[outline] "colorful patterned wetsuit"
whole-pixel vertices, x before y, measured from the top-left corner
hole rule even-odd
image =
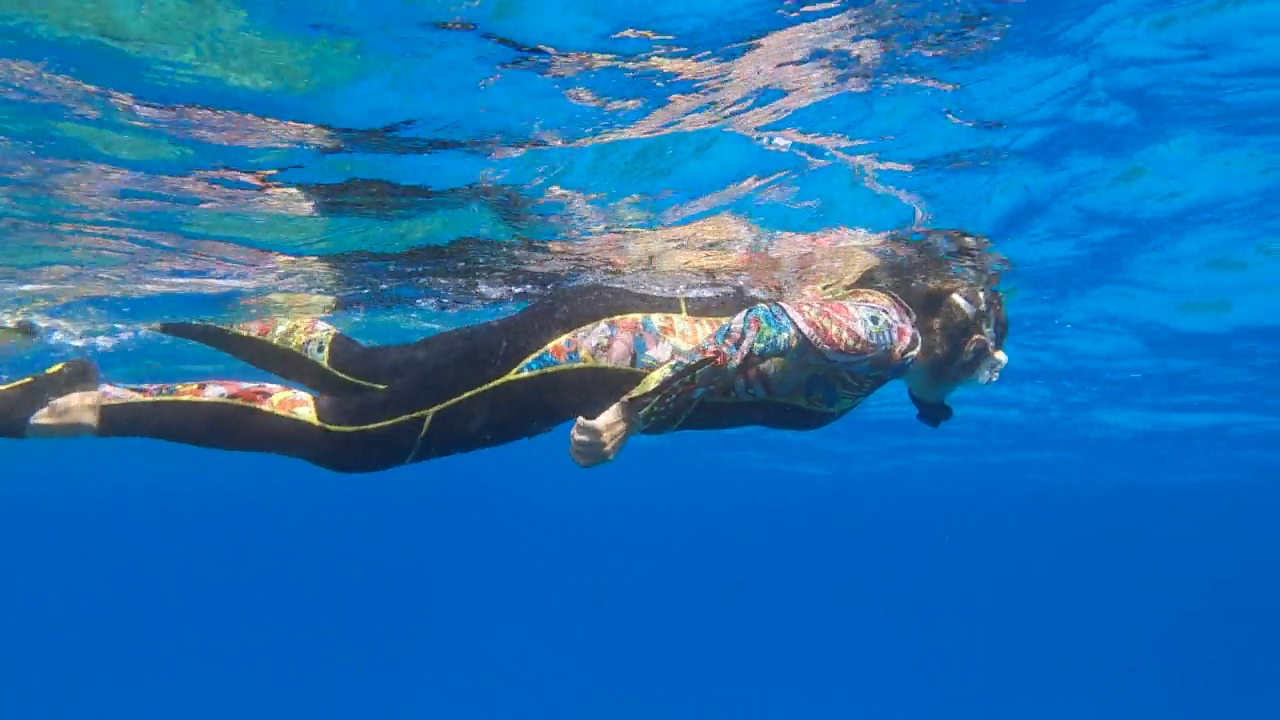
[[[320,320],[261,321],[232,326],[191,323],[163,324],[161,332],[207,344],[310,390],[267,382],[208,381],[141,385],[97,385],[103,400],[98,435],[148,437],[213,448],[282,454],[342,472],[367,472],[488,447],[543,433],[578,416],[593,417],[623,397],[636,404],[644,433],[757,425],[804,430],[834,421],[908,366],[919,344],[910,311],[894,297],[874,291],[854,291],[841,301],[756,304],[744,296],[669,299],[600,286],[566,289],[507,318],[446,332],[406,345],[364,346]],[[26,419],[50,399],[97,381],[90,365],[82,361],[0,388],[0,437],[23,437]]]
[[[885,383],[903,374],[921,345],[912,312],[898,299],[877,291],[856,291],[846,300],[757,304],[725,322],[699,344],[676,357],[643,380],[625,399],[634,404],[642,431],[651,433],[675,430],[702,402],[783,404],[827,414],[832,419],[848,411]]]

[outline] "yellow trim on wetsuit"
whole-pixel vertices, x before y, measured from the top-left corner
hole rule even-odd
[[[386,390],[388,386],[357,378],[337,370],[330,365],[330,356],[333,338],[341,334],[339,330],[326,322],[330,329],[331,333],[325,344],[322,359],[313,358],[297,348],[274,342],[270,339],[238,330],[239,325],[225,325],[216,323],[194,322],[181,324],[212,328],[229,336],[254,342],[289,353],[323,369],[333,376],[356,385],[378,390]],[[196,339],[174,336],[211,348],[252,365],[255,364],[230,352],[223,350],[216,345]],[[282,322],[296,322],[292,318]]]
[[[291,352],[320,367],[339,379],[376,390],[385,390],[390,386],[361,379],[335,369],[330,362],[330,354],[332,350],[332,337],[325,345],[323,357],[318,360],[309,356],[295,348],[279,344],[258,336],[237,331],[234,326],[211,324],[210,325],[224,332]],[[607,322],[630,318],[636,319],[658,315],[689,317],[686,297],[679,297],[679,313],[646,312],[630,313],[604,318],[596,322]],[[563,341],[588,326],[584,325],[568,332],[543,345],[538,351],[516,364],[515,368],[508,375],[515,374],[519,368],[539,355],[548,348]],[[719,319],[715,316],[705,316],[699,319]],[[341,332],[331,326],[335,336]]]
[[[144,397],[107,400],[104,405],[116,406],[135,403],[176,402],[211,403],[232,405],[261,411],[286,418],[298,420],[323,429],[338,432],[353,432],[385,428],[409,420],[422,418],[454,405],[510,381],[561,371],[581,368],[581,365],[561,365],[502,377],[432,407],[380,421],[363,425],[335,425],[294,415],[228,398],[178,397]],[[646,371],[635,368],[616,366],[599,365],[593,367],[606,367],[646,374]]]
[[[323,356],[323,361],[317,361],[300,352],[294,351],[297,354],[319,365],[332,374],[351,383],[368,387],[372,389],[385,390],[389,387],[387,385],[375,383],[350,376],[335,369],[329,363],[329,356],[332,349],[332,336],[325,345]],[[337,336],[338,332],[335,327],[333,336]]]
[[[4,385],[0,385],[0,392],[4,391],[24,385],[33,381],[34,377],[26,377]]]
[[[426,436],[435,413],[433,412],[426,415],[424,419],[422,428],[409,455],[402,464],[407,465],[411,463],[417,455],[420,449],[422,443]]]
[[[34,381],[40,374],[28,376],[12,382],[0,386],[0,392],[15,388],[29,383]],[[56,373],[66,366],[65,362],[58,363],[46,369],[40,373],[46,375]]]
[[[546,343],[533,353],[516,363],[512,370],[500,377],[437,405],[407,414],[363,425],[334,425],[288,413],[278,411],[227,398],[178,397],[152,397],[130,398],[108,401],[112,405],[152,402],[179,402],[220,403],[259,410],[282,417],[293,419],[324,429],[337,432],[354,432],[379,429],[392,426],[408,420],[423,418],[475,396],[509,382],[556,372],[578,369],[584,367],[608,367],[647,375],[649,371],[631,367],[603,364],[575,364],[559,365],[522,372],[518,369],[554,345],[590,326],[584,325],[563,334]],[[657,315],[672,315],[672,313],[628,313],[598,320],[593,323],[617,321],[622,319],[650,317]],[[706,316],[705,320],[719,320],[728,319],[716,316]],[[423,437],[428,428],[424,422]]]
[[[421,418],[423,426],[411,452],[403,464],[409,464],[416,457],[427,434],[433,416],[440,411],[512,381],[558,372],[591,367],[610,368],[632,372],[643,376],[649,374],[650,370],[602,363],[557,365],[528,371],[519,371],[523,366],[543,353],[549,348],[580,332],[585,328],[598,323],[675,314],[643,312],[625,314],[603,318],[565,333],[544,344],[537,350],[517,363],[509,372],[491,381],[434,406],[377,422],[360,425],[336,425],[304,417],[227,398],[181,397],[152,397],[130,398],[107,401],[108,405],[161,402],[184,402],[225,404],[265,412],[280,417],[299,421],[318,428],[334,432],[357,432],[381,429]],[[724,321],[731,316],[705,316],[694,319]],[[340,373],[295,350],[295,353],[321,365],[335,374]]]

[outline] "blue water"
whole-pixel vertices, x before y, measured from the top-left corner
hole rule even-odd
[[[237,362],[144,332],[152,319],[230,315],[271,291],[325,291],[323,271],[287,258],[519,235],[581,239],[622,226],[662,227],[728,211],[766,229],[959,227],[989,235],[1011,259],[1009,367],[995,387],[963,391],[954,422],[936,432],[916,423],[904,392],[888,388],[840,424],[811,434],[748,431],[641,438],[605,469],[579,471],[566,456],[567,429],[498,449],[361,477],[334,475],[294,461],[138,441],[3,442],[0,455],[0,718],[1018,718],[1280,718],[1277,554],[1280,297],[1280,2],[1255,1],[866,4],[489,2],[13,2],[0,5],[0,311],[56,328],[43,342],[0,348],[0,375],[13,378],[61,358],[90,354],[118,381],[265,377]],[[481,202],[388,216],[318,214],[296,198],[209,173],[267,171],[283,185],[365,178],[443,189],[497,182],[540,201],[516,224]],[[488,302],[453,313],[412,284],[389,291],[404,300],[329,319],[366,341],[397,341],[509,311],[524,291],[498,287]],[[480,142],[461,148],[430,148],[405,137]],[[630,27],[661,37],[614,37]]]

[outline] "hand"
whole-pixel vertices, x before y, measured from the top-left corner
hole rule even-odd
[[[578,417],[571,432],[570,455],[579,466],[586,468],[608,462],[616,456],[628,439],[635,431],[635,415],[627,406],[626,401],[620,401],[609,408],[592,421],[582,417]]]

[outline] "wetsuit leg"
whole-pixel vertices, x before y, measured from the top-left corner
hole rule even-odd
[[[327,328],[324,352],[307,345],[308,333],[284,334],[289,343],[263,342],[229,345],[244,336],[225,333],[202,336],[196,332],[218,333],[217,326],[186,326],[193,339],[212,338],[211,345],[240,351],[265,368],[275,364],[297,379],[299,370],[331,372],[382,386],[334,395],[317,395],[279,384],[214,381],[162,385],[102,386],[97,435],[105,437],[145,437],[216,449],[270,453],[293,457],[339,472],[370,472],[492,446],[537,435],[579,415],[596,415],[629,391],[650,371],[643,346],[646,336],[684,339],[688,345],[749,302],[739,296],[684,301],[606,288],[583,288],[561,293],[555,301],[539,303],[509,317],[440,334],[412,344],[368,348]],[[573,349],[583,333],[603,326],[631,328],[615,337],[618,355],[603,359]],[[50,391],[13,412],[23,421],[51,395]],[[11,404],[0,394],[0,409]]]
[[[358,473],[379,471],[415,462],[482,449],[540,434],[581,413],[598,413],[635,385],[644,375],[631,369],[596,367],[573,373],[550,373],[519,382],[487,388],[440,406],[401,414],[390,408],[387,393],[346,396],[316,396],[298,389],[272,383],[215,381],[155,385],[99,386],[102,402],[96,434],[100,437],[142,437],[222,450],[269,453],[297,458],[337,472]]]
[[[412,405],[426,407],[443,402],[491,382],[510,372],[517,364],[557,338],[600,319],[631,314],[681,314],[720,317],[731,316],[751,303],[742,293],[714,297],[685,299],[652,295],[603,286],[579,286],[560,289],[512,315],[483,323],[446,331],[412,343],[368,347],[318,319],[261,320],[229,326],[200,323],[164,323],[158,328],[162,333],[199,342],[288,380],[324,394],[351,395],[392,388],[407,404],[397,405],[402,412]]]
[[[410,459],[424,427],[425,414],[381,418],[375,422],[352,422],[369,396],[316,396],[298,389],[270,383],[220,381],[184,383],[120,386],[103,384],[99,389],[102,401],[96,435],[100,437],[143,437],[220,450],[267,453],[297,458],[334,471],[348,473],[372,472],[400,466]]]
[[[363,360],[366,374],[386,380],[395,393],[431,405],[443,403],[508,376],[522,364],[565,337],[596,323],[621,316],[659,315],[725,318],[752,304],[743,294],[685,299],[644,294],[611,287],[583,286],[562,289],[514,314],[488,322],[450,330],[410,344],[370,348]]]
[[[386,389],[386,384],[365,373],[359,360],[367,348],[324,321],[312,318],[298,319],[265,319],[230,325],[203,323],[162,323],[157,329],[164,334],[197,342],[218,350],[291,382],[299,383],[317,392],[335,395],[350,395]]]
[[[96,367],[88,361],[78,359],[52,366],[41,373],[0,386],[0,438],[20,439],[26,436],[28,419],[48,403],[56,398],[76,392],[91,390],[98,386],[98,375]]]

